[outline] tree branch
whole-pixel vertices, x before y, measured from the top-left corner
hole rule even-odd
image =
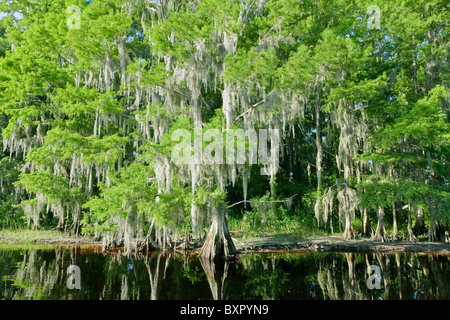
[[[264,201],[260,201],[244,200],[237,202],[227,207],[227,209],[229,209],[239,204],[246,203],[292,203],[293,199],[293,198],[297,196],[297,193],[289,198],[284,200]]]
[[[259,42],[258,45],[261,45],[268,36],[272,30],[273,30],[280,20],[281,19],[283,19],[283,17],[279,17],[275,23],[270,29]]]
[[[273,91],[266,96],[266,98],[259,102],[253,105],[246,111],[240,115],[235,119],[235,122],[241,118],[242,117],[248,114],[253,110],[266,102],[268,97],[272,94],[273,94]]]

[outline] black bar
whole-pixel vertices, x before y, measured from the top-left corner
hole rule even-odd
[[[0,301],[0,312],[5,316],[7,311],[11,311],[13,315],[22,315],[26,313],[28,317],[50,317],[54,316],[60,318],[68,315],[82,319],[92,319],[98,317],[116,319],[123,314],[129,319],[139,318],[144,319],[150,319],[155,318],[163,320],[180,319],[307,319],[325,319],[329,317],[333,319],[342,317],[365,320],[369,318],[388,319],[404,318],[408,316],[417,316],[417,310],[435,310],[432,312],[445,311],[448,307],[448,300],[437,301],[412,300],[400,301],[274,301],[259,300],[253,301],[212,301],[208,300],[192,301],[53,301]]]

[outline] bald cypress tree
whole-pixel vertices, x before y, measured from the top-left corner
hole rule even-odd
[[[337,221],[345,239],[359,235],[354,223],[361,215],[363,222],[362,234],[384,242],[402,233],[401,222],[408,219],[408,233],[411,238],[414,218],[425,216],[429,241],[443,241],[449,225],[448,157],[449,153],[448,48],[447,4],[443,1],[312,1],[276,0],[238,1],[234,0],[172,1],[57,1],[35,2],[19,1],[1,2],[0,11],[5,12],[0,27],[0,93],[2,152],[1,193],[4,202],[12,192],[30,227],[39,228],[50,219],[57,229],[102,238],[105,247],[124,245],[129,250],[142,250],[158,247],[173,247],[178,235],[192,233],[194,240],[205,241],[200,255],[210,260],[235,258],[236,252],[228,227],[228,212],[237,209],[258,211],[265,226],[267,213],[276,212],[279,202],[292,204],[291,215],[305,214],[316,220],[317,228],[334,232]],[[227,144],[227,131],[265,130],[270,134],[257,136],[257,146],[266,146],[266,159],[251,155],[255,146],[245,143],[245,162],[227,163],[225,155],[220,163],[204,162],[205,156],[191,151],[210,151],[221,142],[224,151],[236,145]],[[180,164],[171,157],[183,138],[190,142],[186,154],[192,160]],[[208,130],[219,133],[215,138],[194,142]],[[370,220],[377,226],[369,230]]]

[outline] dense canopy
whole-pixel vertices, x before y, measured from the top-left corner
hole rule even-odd
[[[205,240],[201,255],[212,259],[233,257],[235,251],[228,224],[244,229],[305,223],[325,232],[341,232],[346,239],[366,235],[378,240],[427,238],[431,241],[445,241],[450,229],[450,126],[448,2],[441,0],[333,0],[16,0],[0,2],[0,129],[2,141],[0,227],[12,227],[24,223],[33,228],[53,228],[102,239],[105,247],[124,245],[129,251],[171,246],[177,238],[188,235]],[[253,130],[258,133],[258,147],[265,146],[270,162],[252,159],[250,137],[245,145],[245,162],[174,161],[173,153],[184,136],[175,137],[181,128],[192,141],[201,133],[204,139],[193,146],[217,160],[217,140],[233,149],[235,140],[220,139],[232,130]],[[214,141],[205,132],[219,132]]]

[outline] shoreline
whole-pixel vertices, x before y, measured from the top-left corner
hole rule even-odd
[[[346,240],[341,237],[332,235],[326,236],[314,236],[296,237],[292,235],[267,235],[260,237],[251,237],[243,239],[233,239],[238,254],[245,254],[269,252],[354,252],[367,253],[371,252],[388,253],[416,253],[450,255],[450,243],[444,243],[421,241],[414,242],[402,240],[397,240],[389,242],[384,242],[376,241],[366,238],[350,240]],[[89,238],[77,236],[66,236],[55,231],[34,232],[30,237],[30,232],[24,231],[26,236],[23,240],[19,231],[4,231],[0,230],[0,246],[27,246],[44,245],[67,246],[82,246],[87,245],[97,247],[102,245],[102,241],[93,241]],[[200,247],[196,246],[187,251],[177,251],[183,253],[183,252],[190,253],[198,251]],[[105,250],[108,251],[116,251],[121,249],[119,248]]]
[[[376,241],[369,239],[364,239],[346,240],[341,237],[333,236],[324,236],[316,237],[312,236],[310,237],[281,241],[267,237],[255,240],[250,239],[246,244],[245,240],[240,244],[236,245],[237,250],[242,253],[284,251],[295,252],[340,252],[371,253],[375,252],[384,253],[420,253],[450,255],[450,243],[425,242],[414,242],[402,240],[398,240],[387,242]]]

